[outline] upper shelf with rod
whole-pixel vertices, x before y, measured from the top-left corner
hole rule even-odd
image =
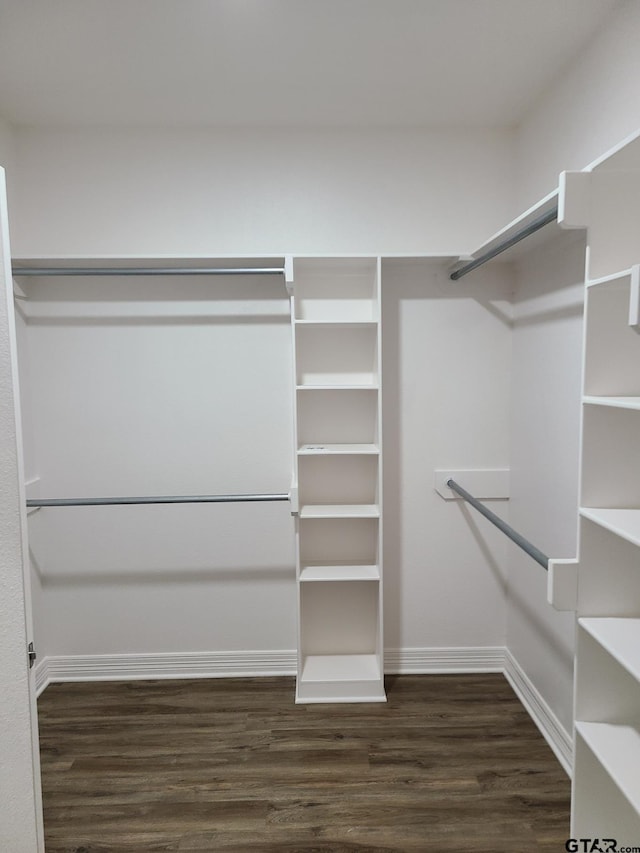
[[[499,256],[503,256],[501,260],[512,260],[522,253],[524,240],[526,240],[526,251],[548,239],[560,230],[559,220],[560,189],[556,189],[494,235],[470,255],[458,258],[450,274],[450,278],[455,281],[460,279],[477,268]]]
[[[580,171],[561,172],[558,187],[487,240],[470,255],[460,256],[454,263],[450,271],[450,279],[456,281],[491,260],[498,258],[504,261],[516,259],[525,253],[551,239],[564,229],[590,229],[590,242],[588,278],[595,279],[636,263],[637,228],[640,221],[640,206],[637,201],[640,184],[640,130]],[[623,221],[612,216],[612,209],[618,210],[622,202],[626,215]],[[612,254],[618,267],[613,267],[608,259]],[[594,211],[599,212],[599,217],[593,222]]]
[[[219,258],[150,258],[146,257],[90,258],[74,257],[72,258],[40,258],[32,259],[16,258],[12,259],[12,273],[16,277],[73,276],[112,276],[203,275],[217,276],[252,275],[285,276],[285,258],[279,257],[242,259],[229,257]]]

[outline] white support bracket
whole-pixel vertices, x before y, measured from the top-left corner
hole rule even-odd
[[[284,270],[285,284],[289,297],[293,296],[294,281],[293,260],[293,256],[287,255],[284,259]]]
[[[548,602],[558,611],[573,611],[577,610],[578,590],[578,574],[579,564],[577,559],[551,559],[548,564],[547,597]]]
[[[289,493],[290,511],[291,515],[298,515],[299,511],[299,506],[298,489],[296,481],[292,483]]]
[[[565,229],[580,229],[589,227],[591,216],[591,172],[569,172],[565,171],[559,175],[558,224]]]

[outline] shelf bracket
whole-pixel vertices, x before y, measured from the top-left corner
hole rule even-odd
[[[294,292],[294,283],[293,260],[293,256],[289,255],[284,258],[284,276],[286,289],[289,296],[292,297]]]
[[[588,227],[590,220],[591,196],[591,173],[585,172],[572,172],[564,171],[559,176],[558,223],[563,229],[580,229]]]
[[[551,559],[548,564],[547,601],[558,611],[573,611],[577,610],[578,588],[578,570],[579,564],[576,559]]]

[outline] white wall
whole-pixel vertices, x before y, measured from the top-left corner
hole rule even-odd
[[[517,211],[525,209],[556,186],[560,171],[581,169],[640,128],[640,54],[637,47],[640,36],[640,4],[635,0],[627,0],[586,50],[573,61],[528,114],[515,135],[518,183],[515,200]]]
[[[266,254],[453,254],[467,251],[503,222],[510,203],[511,159],[510,135],[503,131],[362,131],[206,130],[194,131],[92,129],[88,130],[18,130],[17,196],[11,204],[14,255],[135,254],[257,255]]]
[[[359,132],[250,132],[52,131],[19,130],[18,201],[12,208],[14,255],[132,255],[326,253],[459,253],[504,221],[509,199],[509,135],[501,133]],[[24,309],[32,314],[27,336],[30,402],[35,437],[33,451],[41,495],[288,490],[291,459],[288,321],[218,322],[217,311],[228,312],[230,295],[212,301],[182,285],[170,295],[156,283],[132,297],[130,279],[121,293],[108,296],[94,283],[79,285],[88,302],[69,285],[49,279],[36,287]],[[39,511],[30,517],[36,588],[41,584],[46,597],[39,614],[46,655],[295,648],[295,609],[291,523],[284,503],[256,507],[200,508]],[[426,502],[414,496],[431,493],[433,463],[458,460],[461,436],[449,454],[435,442],[423,470],[410,462],[422,455],[418,424],[451,438],[449,423],[433,417],[433,403],[447,388],[435,350],[448,345],[445,325],[455,323],[461,348],[467,332],[490,352],[483,380],[505,428],[508,334],[471,288],[465,300],[441,298],[448,285],[417,268],[401,279],[411,298],[399,305],[394,276],[384,285],[391,298],[383,324],[402,339],[390,356],[391,401],[398,383],[412,388],[398,399],[396,447],[411,474],[400,495],[405,519],[390,539],[392,576],[388,587],[387,646],[500,646],[504,640],[503,580],[498,564],[487,565],[476,545],[468,540],[466,550],[448,575],[438,567],[448,545],[440,534],[426,550],[421,536]],[[250,433],[271,438],[244,451],[236,436],[238,399],[217,411],[213,391],[239,389],[249,381],[247,400],[262,397]],[[425,619],[423,592],[434,618],[461,582],[471,593],[459,619]],[[488,456],[507,464],[504,427],[473,455],[484,465]],[[185,445],[179,417],[187,411],[201,423]],[[152,438],[159,426],[176,457],[166,459]],[[483,614],[471,614],[473,595],[487,596]],[[196,338],[202,348],[198,371],[189,370]],[[434,353],[424,360],[425,323],[429,328]],[[176,410],[163,404],[163,394],[180,401]],[[206,425],[226,423],[211,440]],[[250,310],[258,294],[250,292],[242,310]],[[498,285],[491,298],[506,299]],[[154,371],[152,389],[144,384]]]
[[[33,439],[27,444],[28,469],[40,479],[30,491],[43,497],[90,497],[132,495],[185,495],[289,492],[292,467],[292,364],[289,301],[281,278],[163,278],[21,279],[29,298],[19,304],[28,321],[23,327],[24,413],[30,416]],[[292,649],[296,646],[293,529],[288,502],[135,507],[43,508],[28,516],[35,591],[42,593],[34,601],[41,655],[74,655]]]
[[[26,406],[34,428],[29,466],[40,478],[31,493],[51,497],[129,494],[180,494],[288,491],[291,468],[292,382],[289,320],[281,283],[182,280],[36,279],[24,285],[30,299],[19,304],[28,321],[22,325]],[[446,503],[432,491],[434,468],[508,468],[508,400],[511,338],[508,270],[479,271],[470,284],[452,284],[441,261],[385,261],[383,273],[383,327],[385,474],[386,647],[394,650],[502,647],[505,640],[505,544],[500,535],[455,503]],[[42,509],[29,515],[40,652],[52,656],[294,649],[295,641],[293,531],[287,503],[201,507]]]
[[[385,644],[394,649],[505,646],[505,541],[502,535],[458,501],[444,501],[434,490],[435,469],[501,469],[509,466],[509,382],[511,355],[510,274],[504,267],[484,268],[463,282],[451,283],[445,267],[433,261],[383,261],[383,404],[385,524]],[[507,513],[506,501],[495,501],[492,507],[500,514]]]
[[[514,302],[513,352],[511,386],[511,479],[510,524],[552,558],[575,558],[577,553],[577,522],[580,426],[582,324],[584,295],[584,232],[562,233],[549,244],[528,253],[517,267],[517,287]],[[572,667],[574,630],[574,615],[555,611],[546,601],[547,573],[514,546],[510,551],[507,627],[507,646],[567,731],[572,729]]]

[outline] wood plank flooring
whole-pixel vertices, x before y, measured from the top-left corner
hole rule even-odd
[[[387,704],[294,705],[294,679],[276,678],[84,683],[50,685],[39,700],[46,853],[155,853],[159,851],[314,853],[417,851],[487,853],[561,852],[569,833],[570,782],[502,674],[387,676]]]

